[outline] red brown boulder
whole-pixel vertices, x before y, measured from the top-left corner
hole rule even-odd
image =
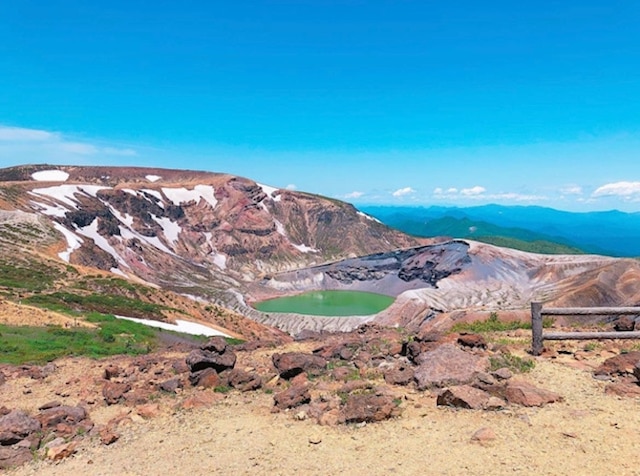
[[[307,386],[297,385],[298,386],[293,386],[286,390],[275,395],[274,398],[275,407],[282,410],[296,407],[311,402],[311,397]]]
[[[272,361],[275,367],[279,373],[281,378],[290,379],[303,372],[313,375],[318,375],[325,371],[327,363],[325,359],[319,356],[310,354],[295,352],[280,354],[273,354]]]
[[[542,406],[546,404],[562,401],[562,397],[557,393],[538,388],[533,385],[523,381],[510,381],[506,386],[504,396],[509,403],[517,404],[529,407],[538,406]]]

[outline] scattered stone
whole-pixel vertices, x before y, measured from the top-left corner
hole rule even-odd
[[[21,410],[14,410],[8,414],[0,417],[0,446],[10,446],[23,440],[35,433],[40,431],[42,427],[40,422],[36,419],[31,417]]]
[[[232,368],[235,366],[236,358],[236,354],[227,349],[225,341],[225,351],[218,353],[204,349],[196,349],[190,352],[186,359],[186,362],[192,372],[195,372],[209,368],[213,369],[219,373]],[[215,348],[213,345],[208,348]]]
[[[392,397],[387,395],[363,394],[348,395],[345,405],[341,408],[346,423],[359,423],[376,422],[391,418],[399,415],[400,410]]]
[[[562,400],[562,397],[557,393],[538,388],[528,382],[520,381],[510,381],[505,388],[505,398],[510,403],[517,404],[529,407],[538,406],[542,406],[546,404],[557,402]]]
[[[28,448],[13,446],[0,446],[0,470],[19,466],[32,460],[33,456],[30,449]]]
[[[497,439],[495,432],[492,429],[487,427],[484,427],[479,429],[472,435],[471,440],[482,444],[488,443]]]
[[[313,375],[318,375],[325,371],[327,363],[325,359],[317,355],[295,352],[280,354],[277,353],[272,355],[272,361],[281,378],[290,379],[303,372]]]
[[[206,408],[211,406],[224,398],[222,394],[214,392],[208,391],[201,391],[191,395],[183,400],[179,405],[180,408],[185,409],[193,409]]]
[[[457,385],[470,383],[474,378],[477,373],[486,371],[488,364],[488,359],[466,352],[451,344],[444,344],[432,351],[420,354],[417,360],[419,364],[418,368],[414,372],[414,377],[418,385],[418,389],[422,390],[434,387],[442,387],[450,385]]]
[[[147,404],[136,407],[136,413],[144,419],[148,419],[157,417],[160,413],[160,406],[157,404]]]
[[[113,365],[108,365],[104,370],[104,378],[107,380],[111,380],[111,379],[119,377],[122,373],[122,369],[120,367]]]
[[[640,387],[638,384],[629,382],[618,382],[609,384],[605,388],[605,393],[609,395],[614,395],[624,397],[640,397]]]
[[[462,333],[458,338],[457,342],[464,347],[475,348],[486,348],[486,341],[482,335],[476,334],[466,334]]]
[[[68,443],[64,443],[64,439],[62,439],[62,443],[60,443],[54,446],[49,446],[47,450],[47,458],[56,461],[63,459],[70,456],[76,452],[77,445],[77,441],[72,441]]]
[[[509,368],[505,367],[498,369],[492,373],[493,376],[500,380],[507,380],[513,377],[513,373],[512,372]]]
[[[189,380],[192,385],[196,387],[210,388],[214,388],[220,386],[221,382],[218,372],[212,368],[206,368],[196,372],[192,372],[189,377]]]
[[[101,429],[99,433],[101,443],[104,445],[110,445],[117,441],[121,437],[114,429],[108,426]]]
[[[204,344],[199,348],[205,351],[213,352],[219,354],[223,354],[227,349],[228,345],[225,339],[219,336],[211,337],[205,344]]]
[[[462,385],[446,389],[437,396],[437,406],[448,406],[469,409],[484,409],[490,399],[490,395],[485,391],[466,385]]]
[[[392,385],[400,385],[405,386],[412,382],[414,378],[414,372],[413,368],[409,366],[399,365],[400,366],[393,367],[385,372],[384,375],[385,382]]]
[[[628,375],[633,374],[635,366],[640,360],[640,351],[634,351],[622,354],[621,354],[606,360],[594,371],[594,375],[605,375],[609,376]]]
[[[171,367],[175,372],[179,374],[188,372],[190,370],[188,365],[187,364],[184,360],[180,359],[181,360],[177,360],[172,363]]]
[[[310,444],[312,444],[316,445],[321,443],[322,441],[322,439],[320,435],[311,435],[308,440]]]
[[[310,402],[311,398],[308,387],[299,385],[295,386],[292,386],[288,389],[274,395],[274,399],[275,407],[281,410],[283,410],[296,407]]]
[[[124,394],[131,390],[131,385],[128,383],[120,383],[109,381],[104,384],[102,391],[102,394],[107,404],[108,405],[117,404],[124,398]]]
[[[262,387],[262,380],[260,376],[254,373],[244,371],[240,369],[233,369],[227,373],[226,378],[228,385],[243,392],[256,390]]]
[[[620,332],[629,331],[633,331],[635,327],[635,321],[631,318],[627,316],[622,316],[617,319],[614,323],[614,330]]]
[[[169,393],[178,393],[176,392],[179,388],[183,388],[182,382],[179,378],[174,378],[161,382],[157,387],[162,391]]]
[[[86,410],[82,407],[78,406],[59,406],[47,409],[40,412],[37,416],[37,418],[41,424],[43,429],[54,429],[60,424],[64,424],[73,426],[78,424],[87,418]]]

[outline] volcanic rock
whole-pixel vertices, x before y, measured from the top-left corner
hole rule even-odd
[[[131,385],[127,383],[120,383],[109,381],[104,384],[102,391],[103,396],[107,404],[110,405],[115,404],[119,402],[123,399],[125,393],[131,390]]]
[[[640,351],[633,351],[623,354],[617,355],[606,360],[594,371],[594,375],[599,376],[610,376],[629,375],[634,373],[634,369],[636,365],[640,360]]]
[[[223,354],[227,349],[228,345],[226,341],[223,337],[216,336],[209,339],[205,344],[201,345],[200,349],[206,351],[213,352],[219,354]]]
[[[219,374],[212,368],[206,368],[196,372],[192,372],[189,377],[189,380],[192,385],[196,387],[213,388],[217,387],[221,384],[221,380]]]
[[[631,318],[627,316],[623,316],[619,318],[614,322],[614,327],[615,331],[621,332],[628,331],[633,331],[635,327],[635,321]]]
[[[184,387],[183,386],[182,381],[178,378],[174,378],[161,382],[157,387],[162,391],[170,393],[176,393],[177,389]]]
[[[505,397],[509,403],[517,404],[529,407],[538,406],[542,406],[546,404],[561,401],[562,397],[557,393],[538,388],[528,382],[520,381],[510,381],[505,388]]]
[[[228,385],[243,392],[255,390],[259,389],[262,385],[262,380],[259,375],[241,370],[242,369],[233,369],[227,373],[226,378]]]
[[[346,423],[376,422],[391,418],[399,415],[400,411],[393,398],[387,395],[365,394],[354,394],[348,396],[342,410],[343,415]]]
[[[629,382],[617,382],[609,384],[605,387],[605,393],[611,395],[615,395],[623,397],[628,397],[635,398],[640,397],[640,387],[638,384]]]
[[[277,408],[283,410],[296,407],[311,402],[311,396],[308,387],[301,385],[295,385],[273,396],[276,409]]]
[[[208,368],[213,368],[217,373],[234,367],[236,360],[236,354],[229,350],[225,346],[225,350],[221,353],[214,352],[209,350],[201,349],[196,349],[190,352],[186,359],[186,362],[192,372],[196,372]]]
[[[37,418],[41,424],[43,429],[52,429],[62,423],[68,425],[77,425],[88,417],[86,411],[83,407],[77,406],[57,406],[55,407],[43,410],[37,415]]]
[[[0,417],[0,446],[10,446],[23,440],[32,434],[41,430],[41,423],[28,415],[21,410],[15,410],[4,416]]]
[[[457,342],[464,347],[477,348],[486,348],[486,340],[481,335],[477,334],[461,334],[458,338]]]
[[[313,375],[318,375],[325,371],[327,363],[325,359],[319,356],[310,354],[295,352],[280,354],[273,354],[272,359],[274,365],[282,378],[286,379],[290,379],[303,372],[306,372]]]
[[[414,371],[412,367],[403,365],[399,365],[387,370],[384,374],[384,378],[386,383],[394,385],[407,385],[413,381],[414,377]]]
[[[485,391],[466,385],[462,385],[448,388],[438,395],[437,400],[437,406],[448,406],[469,409],[484,409],[491,396]]]
[[[450,385],[458,385],[470,383],[474,378],[476,373],[486,371],[489,362],[486,358],[471,354],[460,349],[452,344],[444,344],[432,351],[421,354],[418,358],[419,367],[414,371],[414,377],[418,385],[418,389],[422,390],[433,387],[442,387]]]
[[[4,446],[0,446],[0,470],[7,469],[24,464],[32,460],[33,456],[30,449],[28,447]]]

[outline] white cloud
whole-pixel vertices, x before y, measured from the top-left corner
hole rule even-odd
[[[395,197],[402,197],[416,192],[415,191],[414,189],[410,187],[404,187],[393,192],[392,195]]]
[[[293,191],[297,189],[297,186],[294,184],[289,184],[285,187],[286,189],[287,190]]]
[[[0,141],[15,142],[36,142],[54,140],[59,136],[56,134],[42,130],[4,126],[0,125]]]
[[[583,193],[582,187],[577,185],[568,185],[560,189],[560,192],[565,195],[582,195]]]
[[[447,189],[447,193],[450,194],[456,194],[458,191],[458,189],[454,187],[450,187],[452,188]]]
[[[485,188],[481,186],[476,186],[469,188],[465,188],[461,190],[460,189],[460,194],[464,196],[475,196],[480,195],[486,192]]]
[[[104,157],[128,157],[137,156],[137,152],[130,148],[123,148],[100,144],[92,141],[83,141],[73,140],[60,133],[42,130],[0,125],[0,163],[5,162],[9,163],[18,161],[26,163],[41,162],[62,162],[77,161],[89,157],[99,158]]]
[[[606,184],[596,189],[591,196],[596,197],[610,197],[614,196],[626,199],[640,199],[640,182],[635,182],[621,181],[618,182]]]
[[[344,195],[344,198],[349,199],[356,199],[362,197],[364,194],[364,192],[357,191],[353,191]]]

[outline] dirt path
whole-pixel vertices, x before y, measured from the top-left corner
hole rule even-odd
[[[590,372],[569,367],[559,362],[539,360],[536,369],[525,378],[542,387],[559,392],[566,401],[541,408],[512,408],[497,412],[444,409],[436,407],[435,398],[427,393],[409,392],[403,404],[404,414],[396,420],[363,426],[321,427],[310,421],[296,421],[291,413],[271,414],[272,396],[262,392],[229,395],[209,409],[168,411],[155,419],[130,424],[123,428],[121,439],[107,448],[94,441],[84,442],[77,454],[57,464],[43,461],[29,464],[8,474],[15,475],[138,475],[161,474],[183,475],[228,474],[321,475],[346,473],[354,475],[421,474],[456,475],[460,474],[483,475],[518,474],[566,475],[593,474],[640,475],[640,414],[637,400],[604,395],[604,383],[593,379]],[[472,441],[472,435],[483,426],[492,429],[497,439],[483,444]],[[172,408],[174,401],[168,397],[160,403],[166,409]]]

